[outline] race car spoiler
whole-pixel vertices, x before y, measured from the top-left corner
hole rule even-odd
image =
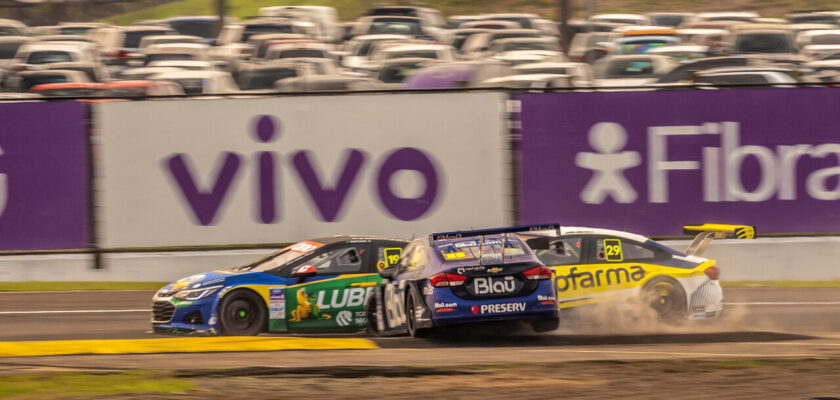
[[[692,241],[685,252],[689,255],[699,255],[703,253],[712,239],[732,238],[741,239],[754,239],[756,235],[756,229],[754,226],[740,225],[714,224],[704,224],[700,225],[690,225],[682,227],[684,234],[690,234],[700,232]]]
[[[430,235],[430,242],[434,243],[434,242],[439,240],[456,239],[469,237],[473,237],[511,233],[515,233],[532,231],[553,230],[558,230],[561,226],[558,224],[543,224],[541,225],[529,225],[497,228],[477,230],[461,231],[434,233]]]

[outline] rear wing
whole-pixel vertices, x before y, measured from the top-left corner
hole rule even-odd
[[[560,229],[560,224],[543,224],[541,225],[530,225],[498,228],[477,230],[461,231],[434,233],[430,235],[430,241],[433,246],[435,241],[442,240],[455,239],[471,237],[483,237],[483,236],[533,231],[552,230],[556,230]]]
[[[741,239],[754,239],[756,235],[756,229],[754,226],[740,225],[714,224],[704,224],[700,225],[689,225],[683,227],[683,234],[693,234],[699,232],[685,251],[686,254],[699,256],[703,253],[713,238],[714,239],[732,238]]]

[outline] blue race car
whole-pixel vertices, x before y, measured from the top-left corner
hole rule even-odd
[[[375,334],[387,335],[407,333],[413,337],[424,337],[439,327],[469,323],[518,320],[531,323],[534,330],[538,332],[553,330],[559,325],[556,289],[552,279],[552,270],[546,267],[515,233],[547,229],[557,229],[556,225],[542,225],[459,232],[438,233],[410,242],[403,251],[400,263],[379,272],[386,281],[378,287],[368,306],[370,329]]]

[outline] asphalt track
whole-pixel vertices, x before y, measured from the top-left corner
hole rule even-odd
[[[299,348],[283,351],[229,352],[159,354],[72,355],[0,358],[0,370],[10,371],[48,368],[71,369],[154,368],[164,365],[170,368],[222,367],[233,368],[256,366],[298,367],[324,365],[384,365],[427,364],[432,365],[512,362],[546,362],[588,360],[624,360],[677,358],[840,357],[840,289],[828,288],[789,289],[740,288],[725,290],[726,311],[723,317],[712,321],[697,321],[677,327],[663,326],[637,326],[619,323],[620,318],[570,321],[558,331],[547,334],[477,335],[454,335],[417,341],[406,337],[386,338],[371,338],[379,349],[355,350],[321,350],[315,353]],[[72,340],[149,339],[161,337],[148,332],[152,291],[82,291],[78,292],[0,292],[0,342]],[[356,338],[360,336],[326,335],[302,335],[294,338]],[[261,335],[268,339],[283,339],[283,335]]]

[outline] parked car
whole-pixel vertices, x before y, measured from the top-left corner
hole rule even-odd
[[[592,66],[595,79],[595,86],[623,87],[644,86],[653,83],[660,77],[672,69],[677,64],[668,56],[644,54],[642,55],[623,55],[609,56],[599,60]]]

